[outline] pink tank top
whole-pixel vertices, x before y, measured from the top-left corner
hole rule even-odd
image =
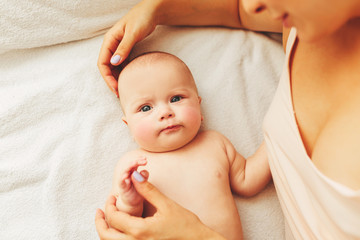
[[[276,94],[265,118],[263,126],[271,170],[278,197],[284,214],[286,224],[285,229],[287,239],[324,239],[329,240],[360,239],[360,191],[353,190],[330,179],[319,171],[308,156],[301,138],[294,114],[291,93],[289,67],[289,61],[293,46],[296,40],[296,31],[293,27],[289,35],[286,49],[286,61]]]

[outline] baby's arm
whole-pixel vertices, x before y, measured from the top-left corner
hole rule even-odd
[[[119,162],[115,170],[112,189],[112,194],[117,197],[116,205],[119,210],[127,213],[133,216],[141,216],[143,211],[143,197],[138,194],[132,183],[131,178],[132,173],[137,170],[138,167],[146,165],[147,161],[145,157],[141,157],[136,159],[122,158]]]
[[[230,182],[232,190],[237,193],[243,196],[253,196],[259,192],[267,185],[271,178],[271,174],[267,156],[265,142],[262,143],[254,155],[246,159],[238,153],[230,142],[228,142],[227,147],[227,151],[230,163]]]

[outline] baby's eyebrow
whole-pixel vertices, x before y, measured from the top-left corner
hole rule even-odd
[[[175,96],[177,92],[178,94],[180,92],[181,93],[185,93],[183,92],[188,93],[192,91],[192,89],[191,88],[187,88],[183,87],[185,88],[179,88],[174,90]]]
[[[149,98],[145,97],[140,97],[138,98],[137,98],[131,101],[129,104],[132,106],[140,107],[140,106],[149,102],[150,102]]]

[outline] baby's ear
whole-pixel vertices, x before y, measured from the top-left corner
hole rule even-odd
[[[126,117],[124,116],[123,115],[122,120],[127,126],[128,124],[126,120]]]
[[[201,104],[202,98],[199,96],[198,95],[199,104]],[[201,114],[201,121],[205,120],[204,119],[204,117],[202,113]]]

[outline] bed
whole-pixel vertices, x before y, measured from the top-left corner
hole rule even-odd
[[[95,208],[102,208],[110,190],[114,166],[123,153],[136,146],[121,119],[122,114],[118,100],[106,86],[96,66],[99,51],[105,32],[138,1],[67,0],[61,1],[32,0],[26,1],[6,0],[0,2],[0,200],[0,239],[98,239],[94,224]],[[262,121],[276,88],[284,58],[283,51],[277,35],[273,35],[215,27],[203,27],[199,28],[158,26],[152,35],[135,46],[132,56],[148,51],[156,50],[169,52],[178,56],[188,65],[194,75],[202,100],[202,109],[205,117],[203,128],[216,130],[227,136],[244,156],[250,156],[262,141]],[[273,184],[271,182],[264,191],[252,198],[235,197],[243,225],[245,239],[284,239],[283,217]]]

